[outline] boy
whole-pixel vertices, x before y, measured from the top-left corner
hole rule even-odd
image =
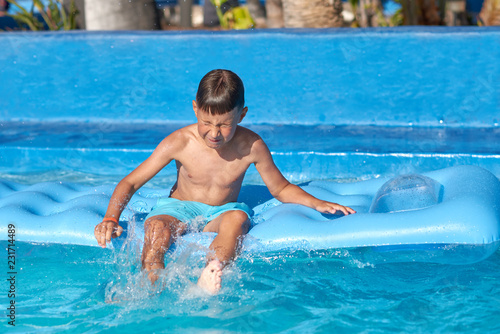
[[[340,211],[347,215],[355,212],[351,208],[317,199],[286,180],[275,165],[269,150],[261,138],[253,132],[238,125],[246,115],[248,108],[244,106],[244,88],[241,79],[233,72],[226,70],[212,70],[201,79],[193,107],[198,122],[173,132],[160,143],[151,156],[121,181],[113,192],[104,220],[95,227],[95,236],[100,246],[105,247],[112,237],[118,237],[123,231],[118,222],[121,213],[134,193],[174,159],[177,167],[177,181],[172,188],[169,197],[160,199],[146,218],[144,226],[145,234],[141,262],[153,284],[158,277],[154,269],[164,269],[164,255],[174,240],[187,230],[187,226],[197,217],[202,216],[206,222],[203,231],[218,233],[210,246],[213,253],[207,256],[207,263],[198,281],[198,285],[209,293],[215,294],[220,290],[222,270],[237,254],[241,238],[248,232],[251,210],[246,204],[236,202],[246,170],[253,163],[271,194],[282,202],[302,204],[324,213],[333,213]]]

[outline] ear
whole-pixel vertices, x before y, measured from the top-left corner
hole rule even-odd
[[[197,105],[195,100],[192,101],[193,110],[195,114],[196,118],[197,116],[198,110]]]
[[[248,107],[244,107],[241,112],[240,114],[240,118],[238,122],[239,123],[243,120],[246,115],[247,111],[248,111]]]

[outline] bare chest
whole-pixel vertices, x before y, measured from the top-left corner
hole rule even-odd
[[[250,164],[243,159],[234,159],[229,161],[219,157],[207,156],[193,156],[182,161],[177,161],[178,176],[181,182],[183,181],[198,186],[224,188],[232,188],[235,183],[241,183],[244,175]]]

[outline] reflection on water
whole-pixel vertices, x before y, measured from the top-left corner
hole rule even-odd
[[[194,333],[209,330],[217,332],[362,332],[369,328],[381,332],[441,332],[470,331],[495,333],[500,330],[498,306],[500,302],[500,251],[480,263],[459,266],[421,263],[403,263],[375,264],[365,260],[361,253],[345,250],[276,252],[257,255],[245,253],[231,266],[225,270],[222,289],[219,295],[212,297],[197,293],[193,288],[204,264],[203,247],[191,245],[179,247],[167,256],[167,265],[157,286],[151,287],[140,270],[139,239],[130,238],[122,248],[114,251],[95,247],[19,243],[17,252],[19,267],[18,324],[15,328],[25,332],[50,332],[116,330],[126,333],[147,330],[151,332],[189,331]],[[2,328],[7,329],[6,321],[1,323]]]

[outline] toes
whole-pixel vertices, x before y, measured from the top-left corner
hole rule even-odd
[[[216,265],[211,265],[213,266],[209,267],[210,273],[209,278],[212,282],[216,284],[221,282],[222,270],[222,269],[220,266]]]
[[[208,263],[207,267],[210,271],[212,273],[217,273],[222,271],[222,264],[217,260],[213,260]]]
[[[199,285],[205,290],[211,294],[215,294],[221,289],[222,273],[222,265],[219,260],[214,260],[209,262],[203,271],[198,281],[198,285]]]
[[[220,272],[216,274],[215,274],[212,279],[213,279],[214,283],[219,285],[219,287],[222,279],[221,278],[221,274]]]

